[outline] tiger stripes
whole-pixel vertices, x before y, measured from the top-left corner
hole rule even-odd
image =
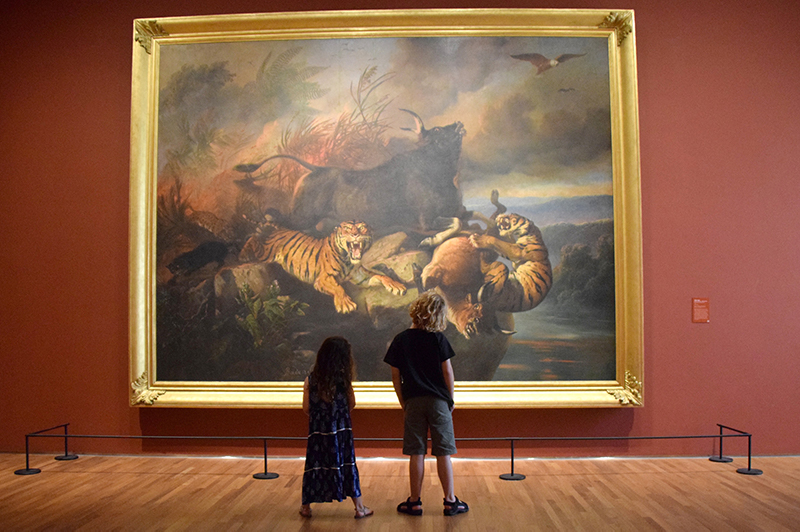
[[[253,236],[247,241],[240,254],[240,259],[251,262],[256,261],[277,263],[289,274],[305,283],[312,284],[315,289],[333,297],[337,312],[346,313],[356,309],[356,304],[345,292],[340,284],[360,262],[364,252],[372,245],[372,232],[367,224],[359,221],[347,221],[338,225],[328,237],[319,239],[298,231],[272,226],[273,230],[265,237]]]
[[[509,271],[508,266],[498,261],[492,262],[484,273],[484,282],[478,293],[478,301],[499,311],[512,312],[521,312],[529,310],[540,304],[551,288],[553,280],[552,269],[548,256],[548,251],[538,227],[530,220],[517,214],[499,214],[495,221],[499,236],[495,237],[488,235],[471,235],[470,240],[475,247],[490,249],[498,253],[512,262],[514,269]]]

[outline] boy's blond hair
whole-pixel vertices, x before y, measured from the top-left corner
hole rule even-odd
[[[432,332],[444,331],[447,325],[446,316],[446,304],[443,298],[437,292],[429,291],[420,295],[411,305],[409,309],[409,314],[412,319],[413,327]]]

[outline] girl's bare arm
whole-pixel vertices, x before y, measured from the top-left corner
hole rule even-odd
[[[348,396],[349,405],[349,409],[352,411],[356,405],[356,399],[354,391],[351,385],[349,392],[349,398]]]
[[[304,413],[308,415],[309,413],[309,382],[307,377],[304,381],[303,391],[303,395],[302,408]]]

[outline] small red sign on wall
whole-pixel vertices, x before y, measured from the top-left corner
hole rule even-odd
[[[693,298],[692,303],[692,323],[709,323],[709,298]]]

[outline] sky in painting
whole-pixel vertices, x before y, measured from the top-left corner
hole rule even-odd
[[[309,111],[321,119],[333,119],[354,108],[351,88],[365,69],[376,66],[378,75],[392,76],[373,95],[392,99],[384,114],[390,127],[389,136],[413,138],[413,134],[401,129],[414,126],[411,117],[400,109],[410,109],[420,116],[428,128],[461,121],[466,129],[459,180],[465,197],[488,197],[491,188],[499,189],[503,197],[558,197],[599,195],[612,193],[611,127],[608,40],[595,37],[444,37],[440,38],[380,38],[190,44],[162,46],[160,54],[160,83],[162,87],[181,69],[222,63],[232,75],[228,83],[242,87],[254,82],[259,68],[271,52],[272,59],[291,48],[302,48],[294,60],[309,67],[324,67],[310,79],[328,92],[309,102]],[[236,156],[241,160],[253,159],[274,150],[284,127],[297,117],[293,110],[267,123],[257,125],[257,139]],[[552,59],[564,54],[584,54],[538,74],[533,64],[510,56],[535,52]],[[220,126],[234,128],[239,116]]]

